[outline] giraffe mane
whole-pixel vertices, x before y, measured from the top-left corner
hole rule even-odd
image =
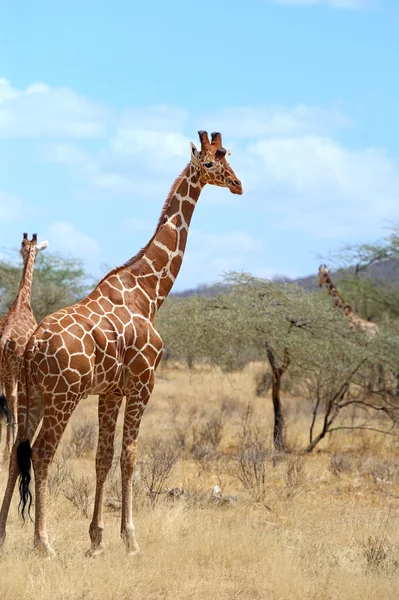
[[[162,226],[165,215],[168,208],[173,197],[183,180],[190,164],[189,162],[182,172],[175,180],[171,187],[168,195],[163,205],[159,219],[155,230],[152,236],[145,246],[140,249],[133,257],[121,265],[114,268],[103,277],[98,284],[99,285],[112,275],[118,273],[122,270],[133,265],[134,263],[139,261],[144,255],[149,246],[152,242]]]

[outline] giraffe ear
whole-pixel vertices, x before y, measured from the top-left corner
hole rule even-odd
[[[191,162],[194,166],[198,166],[199,164],[199,153],[195,145],[191,142],[190,144],[191,152]]]
[[[47,241],[42,241],[41,243],[37,245],[37,251],[41,251],[47,248],[49,244],[49,242]]]

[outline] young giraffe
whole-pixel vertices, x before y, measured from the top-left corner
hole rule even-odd
[[[346,303],[336,288],[331,279],[326,265],[320,265],[319,270],[319,287],[326,286],[329,294],[333,300],[333,306],[344,313],[348,320],[349,326],[363,331],[370,336],[375,336],[379,331],[378,327],[375,323],[367,321],[361,318],[353,312],[351,305]]]
[[[13,491],[19,472],[22,513],[31,497],[29,489],[31,460],[35,475],[35,546],[48,556],[53,553],[47,536],[45,499],[49,467],[68,421],[79,400],[91,394],[99,394],[99,435],[96,459],[96,490],[93,516],[89,530],[91,545],[89,556],[103,552],[103,505],[104,483],[113,460],[115,428],[122,398],[126,397],[121,456],[122,496],[121,533],[129,554],[139,551],[135,538],[132,514],[132,486],[138,433],[142,415],[153,388],[155,370],[162,356],[163,343],[154,326],[154,317],[171,289],[181,267],[191,218],[202,189],[206,184],[227,187],[233,194],[242,194],[242,186],[226,159],[227,152],[222,146],[221,133],[213,133],[210,142],[206,131],[199,131],[201,151],[191,144],[191,161],[174,183],[163,207],[155,233],[146,246],[124,265],[111,271],[85,299],[44,319],[28,343],[21,372],[19,400],[19,422],[17,439],[12,452],[7,486],[0,515],[0,543],[5,537],[6,522]],[[43,422],[32,448],[31,442],[42,416]]]
[[[28,241],[28,234],[24,232],[20,250],[23,260],[23,271],[18,293],[8,312],[0,320],[0,419],[3,414],[8,425],[7,430],[4,457],[8,458],[12,444],[14,425],[17,421],[17,392],[18,374],[23,354],[26,346],[37,325],[30,303],[34,265],[38,252],[48,247],[48,242],[44,241],[37,245],[37,234],[33,234],[32,240]],[[1,421],[0,423],[0,442],[1,440]]]

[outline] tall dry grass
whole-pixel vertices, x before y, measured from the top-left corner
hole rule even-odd
[[[395,441],[372,434],[340,432],[324,441],[312,455],[275,456],[271,451],[271,398],[256,398],[253,364],[241,373],[225,374],[205,368],[190,372],[176,368],[161,371],[142,424],[134,498],[136,535],[142,551],[137,557],[127,559],[119,534],[120,481],[117,460],[108,480],[105,516],[106,555],[93,560],[83,557],[89,546],[88,533],[94,486],[93,420],[96,416],[97,401],[94,397],[80,403],[67,429],[52,470],[49,497],[49,535],[58,555],[49,561],[37,557],[32,550],[32,523],[20,524],[16,497],[9,520],[7,541],[0,558],[0,600],[20,600],[32,597],[45,600],[211,599],[301,599],[328,600],[361,598],[365,600],[397,599],[399,590],[399,479]],[[306,403],[294,395],[284,398],[288,416],[288,441],[295,450],[306,445],[309,415]],[[243,483],[240,468],[240,449],[247,447],[247,471],[262,468],[262,492]],[[149,485],[149,474],[157,474],[167,467],[171,469],[158,484]],[[0,495],[4,490],[6,477],[5,468],[0,473]],[[215,485],[222,489],[211,496]],[[119,440],[123,419],[118,424]]]

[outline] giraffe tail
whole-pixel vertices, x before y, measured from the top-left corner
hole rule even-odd
[[[32,452],[31,445],[29,440],[24,440],[19,443],[17,447],[17,463],[20,477],[19,484],[20,501],[19,506],[23,520],[25,520],[25,513],[26,507],[28,504],[28,517],[32,520],[30,513],[32,502],[32,494],[30,490],[31,472],[31,460]]]
[[[29,367],[25,359],[20,374],[21,375],[19,391],[24,390],[25,394],[26,410],[24,427],[19,427],[18,436],[21,441],[17,444],[16,453],[17,464],[19,473],[19,492],[20,496],[19,509],[23,520],[25,521],[25,511],[27,506],[29,519],[33,521],[30,513],[32,505],[32,494],[30,488],[32,460],[32,449],[28,434],[29,410],[29,392],[27,384]]]
[[[3,418],[8,426],[12,427],[14,424],[14,418],[12,413],[8,406],[7,400],[4,394],[0,394],[0,420]]]

